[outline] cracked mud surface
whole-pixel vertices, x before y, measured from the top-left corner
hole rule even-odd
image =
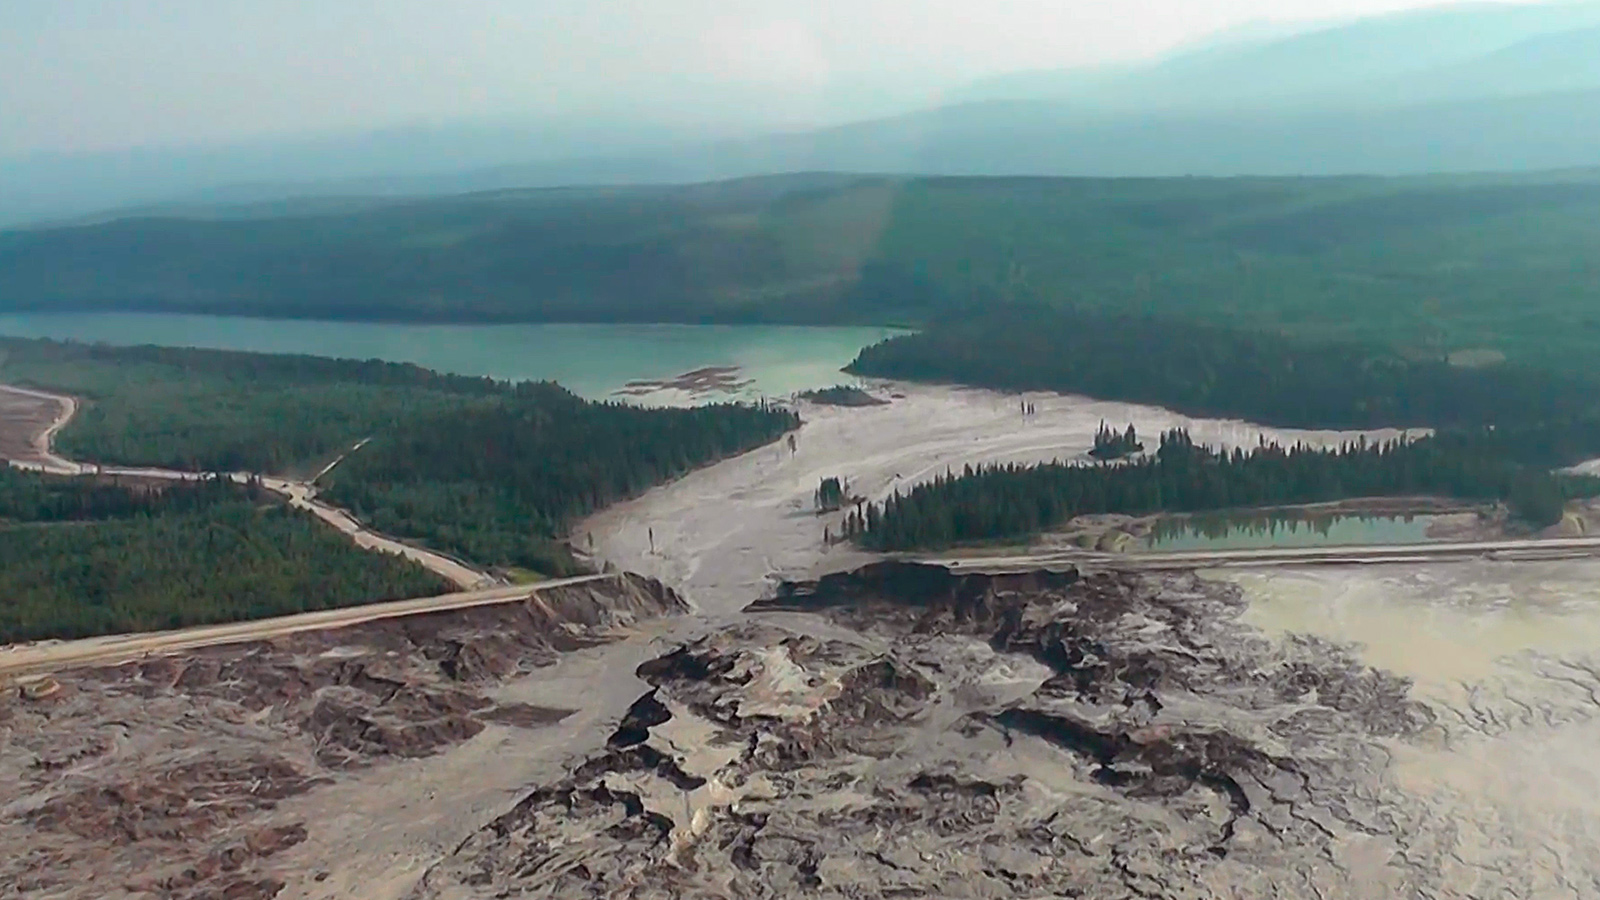
[[[1271,640],[1239,619],[1247,604],[1240,588],[1191,575],[949,575],[942,570],[886,564],[804,585],[756,607],[764,613],[645,662],[637,674],[653,688],[633,705],[604,750],[528,794],[427,873],[412,897],[665,897],[767,896],[1400,897],[1545,895],[1536,874],[1514,868],[1458,871],[1462,831],[1387,775],[1395,746],[1426,753],[1448,741],[1457,725],[1411,694],[1409,680],[1367,666],[1333,643],[1304,635]]]
[[[422,761],[489,731],[537,730],[561,722],[573,710],[521,702],[506,695],[503,687],[556,662],[560,654],[612,640],[617,628],[686,610],[681,599],[658,583],[634,576],[549,590],[526,602],[398,619],[124,664],[57,673],[49,696],[28,699],[13,685],[0,702],[0,847],[0,897],[93,897],[250,898],[279,896],[287,882],[309,874],[286,858],[314,848],[321,833],[316,798],[376,775],[383,782],[401,761]]]

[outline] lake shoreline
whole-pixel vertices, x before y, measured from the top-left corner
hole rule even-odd
[[[829,387],[848,379],[840,372],[863,348],[901,332],[878,326],[767,325],[660,323],[384,323],[330,319],[271,319],[254,317],[121,312],[117,313],[0,313],[0,337],[103,343],[121,346],[150,345],[411,363],[445,373],[520,381],[555,381],[589,400],[613,400],[632,383],[662,384],[664,389],[628,396],[629,402],[662,405],[786,397],[801,391]],[[708,368],[738,370],[738,389],[697,393],[672,388],[683,375]]]

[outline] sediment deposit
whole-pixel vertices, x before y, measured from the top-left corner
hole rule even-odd
[[[413,897],[891,897],[1314,897],[1441,896],[1450,828],[1385,777],[1391,742],[1431,745],[1443,735],[1432,708],[1410,696],[1407,680],[1363,665],[1337,645],[1304,636],[1272,641],[1238,620],[1246,605],[1239,588],[1186,574],[1077,576],[1076,572],[954,576],[939,568],[883,564],[787,589],[749,620],[692,640],[638,668],[652,689],[638,698],[603,750],[578,763],[560,780],[538,786],[425,875]]]
[[[283,861],[284,853],[316,836],[315,795],[371,776],[381,784],[397,763],[437,755],[490,729],[536,729],[562,721],[572,709],[505,700],[505,687],[556,662],[562,653],[611,641],[627,626],[685,611],[683,600],[656,581],[627,576],[550,589],[524,602],[417,616],[136,661],[115,667],[75,669],[8,686],[0,708],[0,840],[9,852],[0,857],[0,896],[100,898],[121,895],[187,898],[278,896],[288,880],[309,874]]]

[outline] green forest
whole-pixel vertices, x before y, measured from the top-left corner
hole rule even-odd
[[[421,539],[435,547],[486,565],[527,567],[548,574],[565,574],[572,565],[557,541],[578,518],[702,466],[770,442],[800,425],[797,415],[785,409],[723,403],[684,409],[645,409],[624,404],[588,402],[551,383],[523,383],[493,404],[425,416],[364,446],[326,476],[324,495],[386,533]]]
[[[0,339],[0,380],[74,393],[86,402],[57,439],[57,448],[70,457],[104,463],[159,466],[187,470],[311,474],[364,438],[372,439],[319,481],[326,495],[381,532],[416,540],[483,565],[525,567],[547,574],[566,574],[575,565],[557,541],[575,519],[698,467],[769,442],[800,425],[795,413],[777,408],[725,403],[688,409],[659,409],[585,401],[553,383],[519,383],[446,375],[405,364],[157,347],[114,347],[65,342]]]
[[[0,468],[0,621],[0,643],[49,638],[72,638],[242,620],[444,593],[454,588],[418,565],[398,556],[361,550],[343,536],[307,514],[294,511],[253,487],[215,478],[191,483],[117,485],[88,477],[62,478]]]
[[[0,310],[152,310],[311,318],[434,321],[750,322],[924,324],[949,312],[1021,301],[1376,344],[1437,357],[1458,351],[1502,353],[1513,361],[1574,370],[1589,365],[1600,342],[1600,176],[1591,170],[1501,176],[1152,178],[777,176],[698,185],[524,190],[208,217],[154,216],[0,234]]]
[[[1433,495],[1506,502],[1515,514],[1537,527],[1560,520],[1564,502],[1571,497],[1600,495],[1600,478],[1555,476],[1549,470],[1512,463],[1491,448],[1464,436],[1372,443],[1361,442],[1330,450],[1262,444],[1248,451],[1221,452],[1195,444],[1185,431],[1164,433],[1155,454],[1107,465],[1048,464],[969,467],[895,494],[881,504],[865,504],[847,517],[846,533],[867,548],[886,551],[937,548],[965,542],[1021,539],[1084,514],[1184,512],[1311,503],[1354,497]]]
[[[56,448],[68,457],[110,464],[155,466],[193,471],[312,472],[357,441],[423,415],[478,403],[506,392],[509,386],[488,379],[440,374],[411,364],[150,346],[120,347],[83,343],[0,338],[0,381],[68,392],[85,400],[72,421],[56,436]]]
[[[1079,310],[1005,305],[941,320],[916,333],[896,337],[864,349],[847,370],[856,375],[923,381],[950,382],[1006,390],[1047,390],[1165,406],[1187,414],[1242,418],[1259,423],[1308,428],[1461,427],[1525,425],[1592,417],[1600,429],[1600,378],[1510,363],[1475,367],[1455,365],[1442,356],[1404,356],[1387,348],[1347,341],[1316,341],[1260,331],[1211,326],[1143,315],[1109,315]]]

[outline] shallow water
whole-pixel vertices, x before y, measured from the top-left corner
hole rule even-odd
[[[1428,529],[1437,517],[1429,515],[1392,516],[1358,516],[1340,515],[1306,516],[1241,515],[1237,516],[1199,516],[1175,519],[1157,526],[1148,542],[1149,549],[1157,551],[1191,551],[1361,545],[1410,544],[1428,540]]]
[[[152,313],[47,313],[0,315],[0,335],[68,339],[125,345],[152,344],[410,362],[445,372],[519,380],[555,380],[587,398],[606,398],[632,381],[664,379],[707,366],[738,366],[739,391],[691,398],[669,388],[642,396],[644,402],[782,395],[852,381],[839,371],[861,348],[898,332],[882,327],[826,327],[746,325],[473,324],[415,324],[289,320]]]
[[[1251,604],[1244,620],[1270,634],[1309,633],[1358,646],[1363,662],[1413,679],[1421,695],[1456,699],[1463,687],[1505,674],[1504,664],[1532,656],[1559,659],[1600,651],[1600,563],[1585,560],[1547,563],[1474,561],[1444,564],[1341,567],[1233,574],[1227,577],[1242,586]]]

